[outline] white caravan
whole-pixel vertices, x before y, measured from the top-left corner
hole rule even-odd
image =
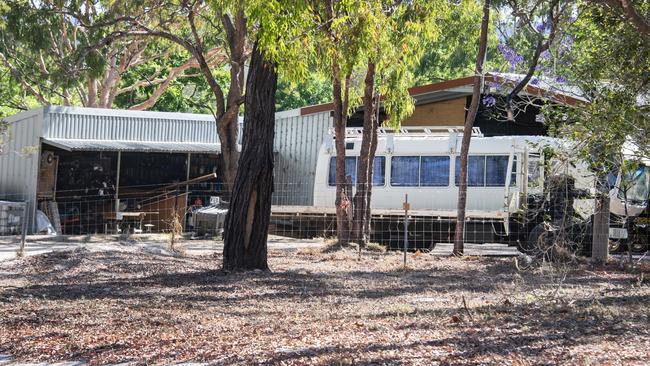
[[[420,127],[416,128],[403,128],[398,131],[380,129],[373,173],[373,186],[371,203],[374,235],[378,240],[399,244],[399,220],[395,220],[402,212],[402,205],[408,195],[413,221],[409,236],[421,234],[413,240],[425,246],[433,242],[451,240],[458,198],[458,169],[462,130],[457,127]],[[469,150],[467,202],[468,228],[465,239],[476,242],[499,241],[519,243],[531,240],[530,233],[543,217],[539,212],[531,212],[544,198],[544,170],[553,174],[563,173],[575,178],[575,188],[592,194],[595,190],[594,177],[585,167],[567,162],[556,154],[551,169],[544,169],[543,152],[548,146],[571,157],[571,143],[565,140],[538,136],[515,136],[483,137],[479,129],[475,127]],[[319,207],[333,207],[335,199],[335,142],[330,138],[323,143],[318,159],[315,178],[314,197],[315,213]],[[346,172],[354,184],[356,177],[356,161],[361,146],[362,132],[360,128],[348,128],[346,135]],[[587,221],[594,211],[593,199],[585,195],[574,203],[575,213]],[[638,215],[647,207],[647,200],[627,201],[628,216]],[[648,179],[650,172],[646,169],[639,177],[638,197],[648,197]],[[614,188],[611,193],[613,213],[621,215],[624,201]]]

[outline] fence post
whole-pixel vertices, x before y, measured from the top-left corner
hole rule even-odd
[[[403,243],[404,241],[403,256],[403,264],[405,268],[406,266],[407,257],[408,241],[408,213],[410,206],[408,202],[408,194],[405,194],[405,200],[403,205],[404,211],[404,238]]]
[[[610,201],[608,196],[602,194],[598,196],[596,203],[596,212],[594,215],[592,226],[592,259],[600,263],[606,263],[608,256],[609,224],[609,218],[610,214],[609,205]]]
[[[25,253],[24,254],[25,246],[27,229],[28,213],[28,203],[24,201],[23,207],[24,205],[23,212],[22,225],[21,236],[21,240],[17,254],[18,257],[23,257]]]

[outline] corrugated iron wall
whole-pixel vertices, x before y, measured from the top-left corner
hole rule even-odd
[[[5,119],[9,124],[8,134],[4,142],[0,156],[0,199],[15,201],[28,201],[28,223],[34,223],[38,174],[40,155],[40,138],[43,121],[43,108],[21,113]]]
[[[148,112],[69,107],[51,107],[47,109],[43,137],[50,138],[144,141],[185,142],[214,143],[218,141],[215,120],[211,115],[157,112]]]
[[[186,142],[218,142],[215,123],[211,115],[152,112],[141,112],[68,107],[45,107],[6,118],[10,125],[9,136],[3,147],[4,151],[0,156],[0,199],[23,201],[29,201],[30,223],[34,222],[40,153],[40,138],[153,141]],[[329,112],[301,116],[295,111],[279,113],[276,120],[275,145],[276,157],[274,205],[312,205],[315,174],[318,152],[332,125],[332,119]]]
[[[329,112],[303,116],[298,115],[283,117],[281,113],[276,120],[276,125],[274,146],[277,153],[274,174],[274,192],[273,205],[312,205],[315,173],[319,150],[325,138],[329,137],[328,132],[332,125],[332,119]]]

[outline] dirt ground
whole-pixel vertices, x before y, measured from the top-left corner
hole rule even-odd
[[[162,364],[177,362],[205,362],[211,364],[329,365],[333,364],[466,365],[541,365],[564,364],[589,365],[641,365],[650,363],[650,268],[645,264],[632,273],[620,271],[616,265],[594,268],[585,263],[570,271],[559,286],[563,273],[547,269],[517,270],[513,258],[445,258],[409,253],[407,270],[402,268],[400,253],[363,253],[361,260],[353,250],[324,253],[316,249],[269,252],[271,272],[220,273],[220,255],[180,257],[142,251],[109,250],[90,251],[83,248],[0,262],[0,354],[8,354],[20,361],[79,361],[95,364],[111,363]]]

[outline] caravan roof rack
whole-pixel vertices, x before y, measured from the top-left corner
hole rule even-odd
[[[387,128],[378,128],[378,135],[397,135],[407,137],[445,136],[448,136],[452,134],[462,135],[463,131],[463,126],[412,126],[408,127],[402,127],[397,129]],[[359,127],[350,127],[346,129],[346,138],[351,137],[359,137],[363,135],[363,128]],[[477,137],[484,137],[479,127],[472,127],[472,136]],[[333,127],[329,132],[334,135]]]

